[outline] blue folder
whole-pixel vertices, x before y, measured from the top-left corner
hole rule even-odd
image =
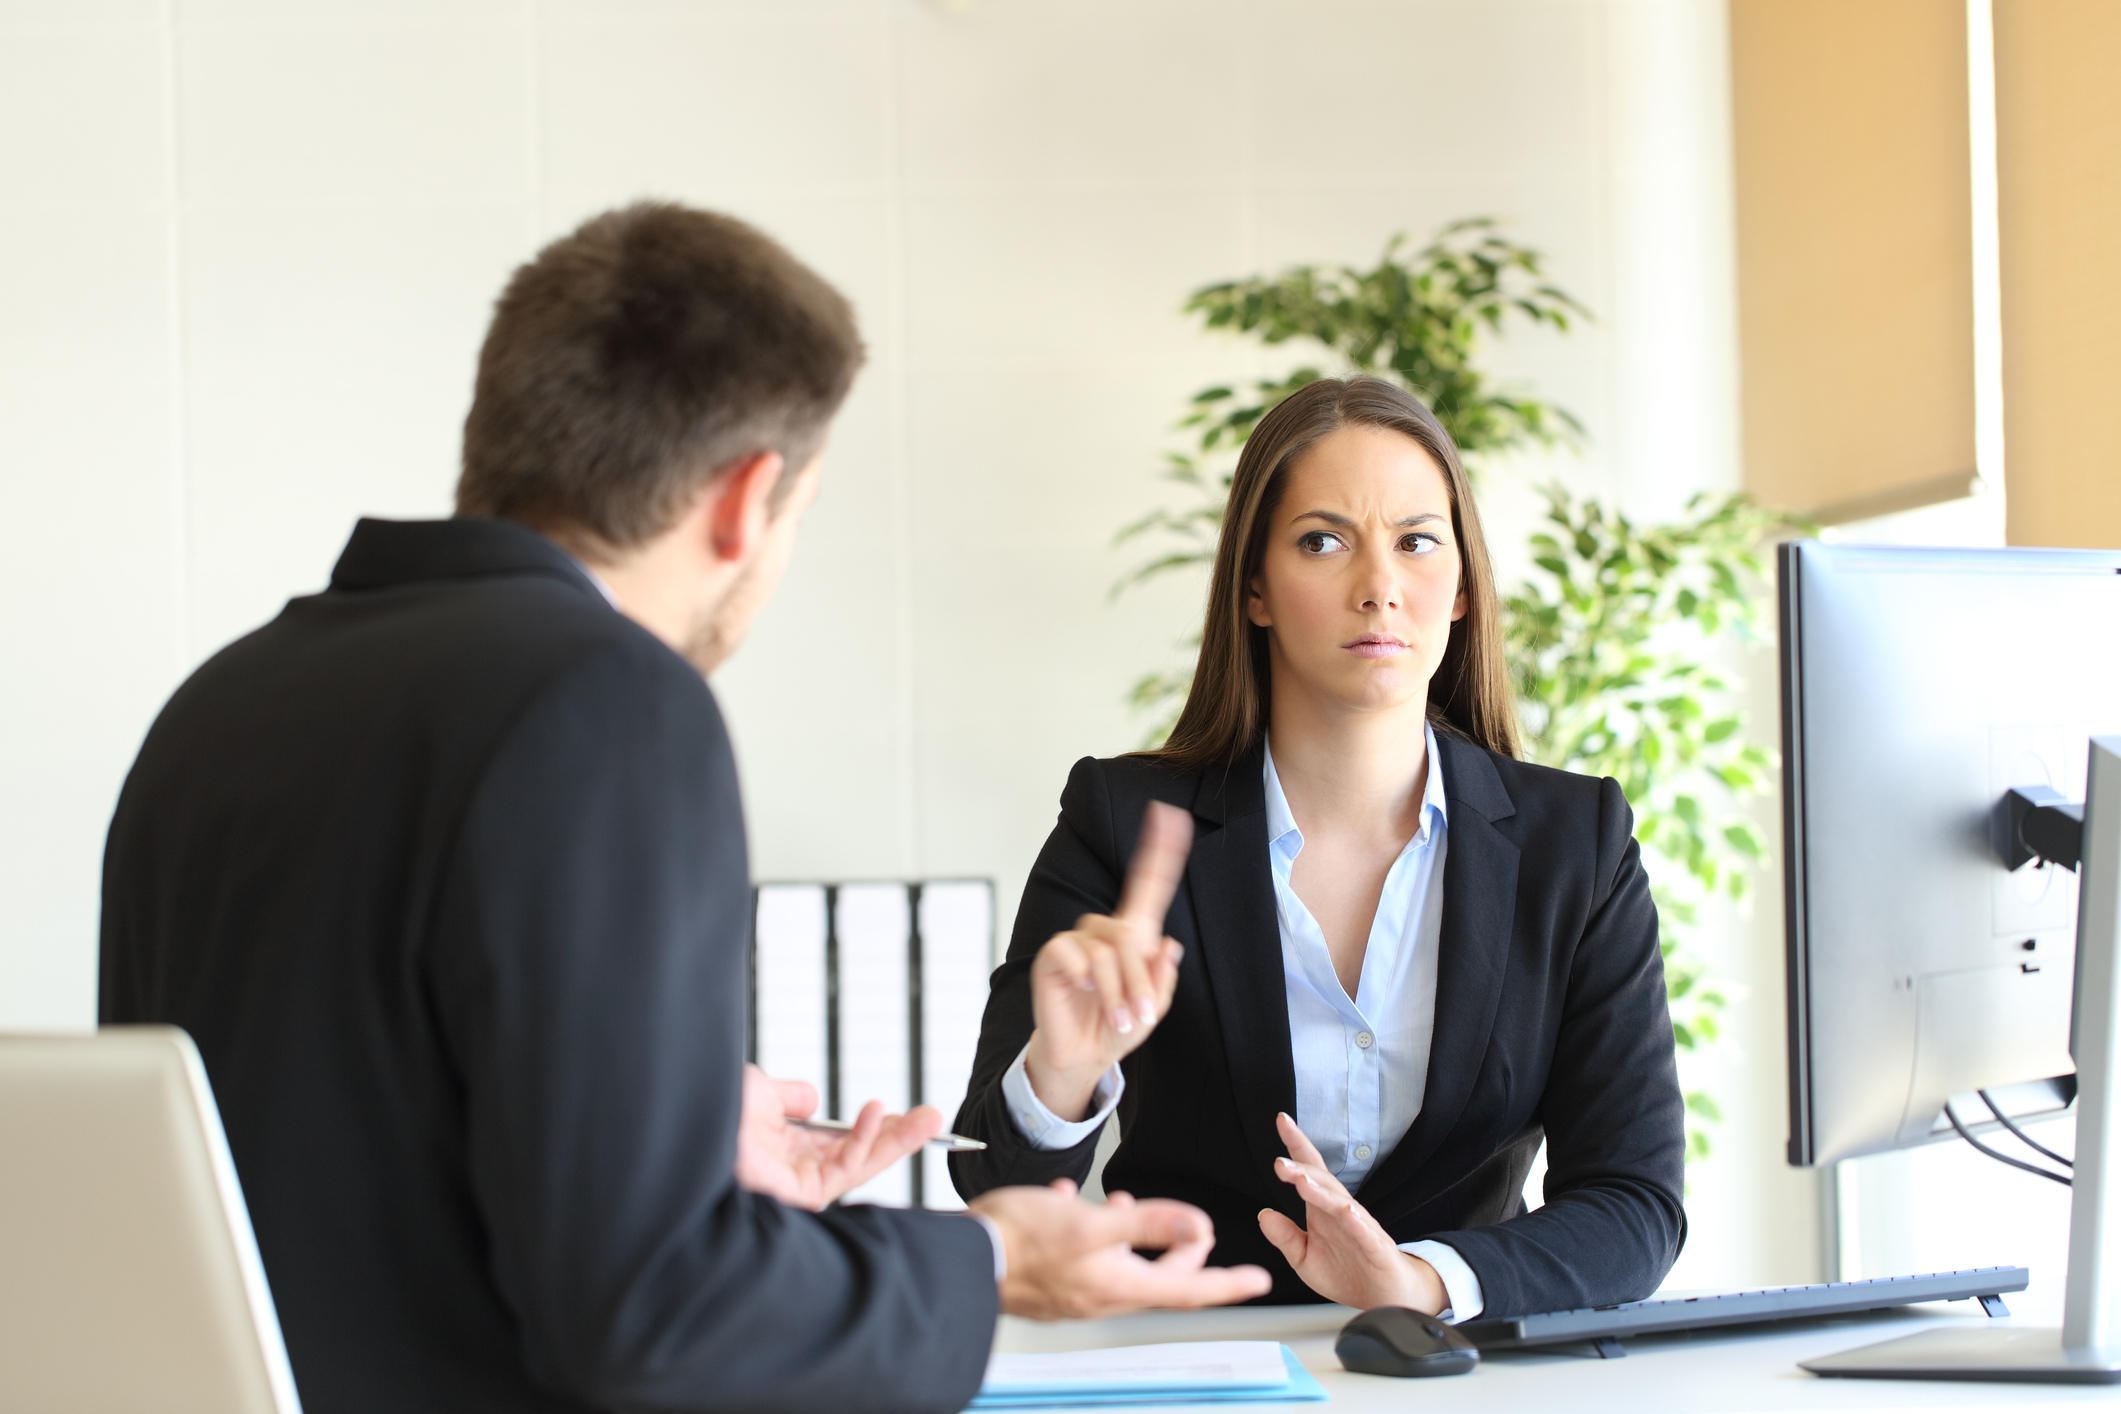
[[[1283,1343],[1280,1352],[1289,1377],[1285,1386],[1235,1389],[1227,1387],[1162,1387],[1155,1389],[1105,1389],[1054,1394],[1025,1393],[1002,1395],[977,1394],[967,1409],[1002,1411],[1130,1406],[1165,1406],[1236,1403],[1325,1402],[1330,1396],[1297,1359],[1291,1349]]]

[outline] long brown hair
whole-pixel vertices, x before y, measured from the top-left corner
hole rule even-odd
[[[1258,422],[1241,452],[1223,519],[1196,671],[1182,714],[1163,746],[1145,754],[1181,770],[1194,770],[1236,762],[1265,735],[1271,698],[1267,631],[1251,623],[1246,612],[1251,586],[1261,571],[1270,525],[1296,458],[1326,435],[1346,426],[1376,427],[1400,433],[1420,445],[1445,473],[1467,610],[1451,627],[1447,647],[1429,686],[1428,715],[1434,724],[1508,757],[1518,755],[1516,711],[1503,651],[1498,600],[1479,516],[1456,447],[1435,416],[1406,391],[1379,377],[1317,380],[1285,399]]]

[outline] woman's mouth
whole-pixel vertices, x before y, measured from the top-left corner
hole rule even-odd
[[[1384,658],[1407,650],[1408,645],[1395,637],[1383,634],[1365,634],[1342,646],[1358,657],[1369,658]]]

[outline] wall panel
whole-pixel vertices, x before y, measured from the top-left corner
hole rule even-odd
[[[764,878],[991,877],[1004,931],[1073,759],[1137,744],[1125,690],[1198,623],[1198,580],[1107,598],[1139,552],[1112,532],[1176,493],[1154,475],[1191,391],[1292,357],[1202,333],[1177,308],[1196,285],[1294,261],[1372,260],[1387,237],[1482,213],[1549,254],[1553,276],[1599,314],[1568,336],[1518,331],[1490,346],[1494,369],[1581,414],[1589,443],[1500,465],[1481,494],[1501,560],[1521,557],[1539,482],[1555,476],[1653,517],[1736,480],[1724,142],[1724,0],[880,0],[0,0],[0,502],[27,531],[0,573],[0,787],[0,1025],[88,1024],[93,1017],[97,862],[113,795],[152,711],[203,655],[322,582],[355,514],[431,515],[446,506],[479,332],[509,266],[598,207],[667,194],[753,219],[850,291],[872,350],[784,587],[717,684],[744,771],[755,873]],[[1686,1283],[1807,1279],[1809,1210],[1783,1201],[1777,1142],[1732,1119],[1729,1144],[1697,1174]],[[1773,957],[1771,909],[1755,935],[1721,914],[1704,929],[1718,950]],[[1757,1067],[1776,1043],[1771,999],[1738,1022]],[[934,1004],[976,1013],[978,983]]]

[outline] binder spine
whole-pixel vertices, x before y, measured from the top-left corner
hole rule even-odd
[[[895,1111],[927,1102],[942,1110],[947,1124],[963,1100],[984,1006],[994,941],[993,887],[987,879],[880,882],[771,882],[755,887],[747,965],[747,1056],[777,1076],[810,1080],[819,1090],[825,1115],[847,1120],[871,1097]],[[940,1150],[918,1154],[847,1196],[851,1199],[943,1209],[962,1208]]]

